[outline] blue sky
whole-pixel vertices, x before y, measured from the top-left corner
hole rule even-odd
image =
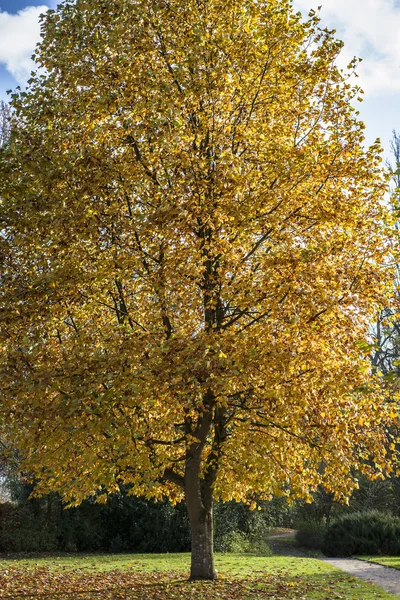
[[[400,132],[400,0],[293,0],[295,8],[306,15],[311,8],[315,9],[322,4],[321,15],[323,25],[337,30],[337,36],[346,43],[340,62],[344,67],[353,56],[363,57],[363,61],[358,69],[359,77],[357,81],[365,91],[364,102],[358,107],[367,128],[366,132],[367,142],[372,143],[378,136],[387,150],[393,127]],[[33,67],[30,58],[40,34],[38,22],[39,14],[56,7],[56,0],[0,0],[0,98],[7,99],[6,90],[15,88],[18,84],[23,86]]]
[[[44,4],[43,0],[41,1],[36,1],[32,0],[28,3],[23,0],[0,0],[0,7],[2,12],[16,13],[22,9],[26,8],[28,6],[40,6]],[[50,3],[46,3],[49,5],[50,7]]]

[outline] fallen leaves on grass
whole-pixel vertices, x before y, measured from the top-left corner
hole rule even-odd
[[[249,600],[261,600],[287,598],[301,599],[309,597],[310,591],[322,593],[322,587],[311,585],[309,578],[294,577],[288,583],[287,576],[266,574],[249,579],[222,576],[217,582],[189,582],[181,572],[141,573],[117,570],[99,573],[93,573],[80,569],[65,571],[55,571],[45,567],[29,570],[18,567],[5,570],[0,573],[0,599],[5,600],[132,600]]]

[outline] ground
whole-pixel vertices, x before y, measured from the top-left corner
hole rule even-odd
[[[309,600],[386,600],[398,598],[346,574],[315,558],[295,556],[275,556],[271,557],[250,555],[220,554],[216,556],[216,566],[220,576],[218,582],[191,582],[187,580],[190,562],[188,554],[157,555],[70,555],[36,558],[23,558],[12,557],[0,559],[0,587],[2,600],[69,600],[74,599],[95,600],[230,600],[279,600],[286,599]]]
[[[367,557],[359,557],[363,560],[366,560],[370,562],[380,564],[384,566],[391,567],[395,569],[400,570],[400,556],[369,556]]]

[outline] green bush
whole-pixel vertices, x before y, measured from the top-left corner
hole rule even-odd
[[[265,556],[271,556],[272,552],[268,543],[267,538],[269,532],[265,524],[265,526],[255,528],[250,530],[247,536],[248,542],[248,547],[246,552],[252,553],[261,554]]]
[[[239,530],[233,530],[226,533],[217,539],[216,550],[221,552],[248,553],[261,554],[267,556],[271,556],[272,554],[271,550],[268,544],[266,536],[261,532],[245,533]]]
[[[94,499],[87,499],[80,506],[65,510],[61,499],[55,492],[40,498],[31,497],[32,485],[24,483],[15,476],[8,479],[8,490],[13,502],[0,505],[0,552],[42,552],[46,551],[91,552],[181,552],[190,550],[190,529],[186,508],[183,502],[173,507],[169,501],[155,502],[149,501],[129,495],[129,487],[109,497],[105,505],[96,503]],[[290,526],[293,511],[284,497],[262,502],[260,511],[252,511],[246,504],[233,502],[215,503],[214,518],[215,531],[214,546],[217,551],[255,552],[269,555],[270,550],[267,541],[270,526]]]
[[[299,524],[298,529],[296,533],[296,541],[301,547],[306,548],[312,550],[322,550],[324,546],[325,532],[325,528],[322,524],[310,521]]]
[[[110,497],[105,505],[99,504],[92,499],[85,500],[80,506],[66,510],[59,496],[53,493],[41,498],[29,498],[32,487],[15,480],[12,484],[12,495],[13,503],[0,503],[0,552],[43,552],[47,551],[90,552],[173,552],[189,551],[190,547],[190,532],[186,509],[183,504],[172,506],[168,501],[158,502],[148,501],[128,495],[128,490]]]
[[[343,515],[328,527],[325,537],[323,552],[328,556],[345,557],[355,555],[381,554],[390,555],[398,555],[400,551],[400,518],[376,511],[367,511]]]
[[[36,516],[24,506],[14,506],[9,504],[0,511],[0,551],[7,552],[36,552],[53,551],[58,548],[57,529],[52,527],[46,520],[45,515]]]
[[[215,532],[214,541],[215,550],[221,552],[250,553],[255,553],[270,556],[271,552],[267,541],[269,530],[263,511],[251,511],[248,506],[242,503],[229,502],[224,504],[220,503],[216,503],[214,514],[214,528]]]
[[[214,543],[215,550],[219,552],[226,552],[243,553],[249,551],[249,545],[246,534],[244,532],[236,530],[232,530],[224,533],[224,534],[217,537]]]

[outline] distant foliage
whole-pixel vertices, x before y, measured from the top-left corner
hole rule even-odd
[[[222,552],[244,553],[261,554],[267,556],[271,556],[272,552],[267,540],[267,532],[262,529],[260,530],[256,530],[247,534],[241,531],[233,530],[220,537],[216,537],[215,544],[215,550]]]
[[[110,497],[105,505],[88,500],[78,507],[65,510],[59,496],[54,493],[38,498],[28,498],[33,488],[14,477],[8,480],[8,489],[13,502],[0,504],[0,552],[88,551],[121,552],[177,552],[190,550],[190,532],[186,508],[183,503],[172,506],[169,501],[155,502],[127,495],[127,491]],[[252,552],[270,555],[267,539],[270,526],[291,526],[295,511],[283,498],[261,503],[262,511],[250,510],[246,504],[234,502],[216,503],[214,511],[215,536],[214,545],[218,552]]]
[[[325,538],[324,553],[328,556],[332,556],[343,557],[355,555],[381,554],[396,555],[400,553],[400,518],[376,511],[369,511],[344,515],[335,521],[327,530]]]
[[[223,552],[249,552],[269,555],[272,554],[267,541],[269,530],[269,520],[270,514],[268,509],[259,511],[251,511],[248,506],[242,503],[229,502],[227,503],[217,503],[214,511],[215,535],[214,546],[216,551]]]
[[[312,550],[321,550],[324,546],[325,527],[323,525],[311,522],[304,522],[299,528],[296,533],[296,541],[301,547],[306,548]]]
[[[120,552],[177,552],[190,550],[190,539],[189,526],[185,506],[180,503],[174,507],[168,502],[159,502],[147,501],[123,494],[112,495],[105,505],[88,500],[78,507],[65,510],[58,495],[50,494],[40,499],[35,498],[28,500],[29,486],[20,486],[17,495],[15,487],[14,496],[15,504],[10,503],[0,504],[0,552],[89,551]]]
[[[295,504],[293,515],[293,522],[294,528],[298,530],[302,529],[306,526],[311,525],[320,526],[329,525],[330,521],[343,511],[343,505],[338,502],[335,502],[333,494],[328,492],[320,485],[317,490],[312,495],[313,500],[311,503],[300,500]]]
[[[292,527],[300,531],[311,524],[320,527],[328,526],[342,516],[351,513],[364,513],[372,510],[400,517],[400,478],[394,477],[383,480],[376,480],[372,481],[358,473],[358,489],[354,491],[347,505],[334,501],[333,495],[320,487],[313,494],[313,502],[309,503],[299,500],[289,509],[290,523],[284,526]]]
[[[243,503],[237,502],[216,503],[214,510],[214,528],[215,532],[214,547],[217,552],[249,552],[270,555],[271,551],[267,540],[270,527],[292,527],[295,512],[294,507],[290,506],[285,499],[280,497],[269,501],[262,501],[259,505],[262,510],[250,510],[249,506]]]

